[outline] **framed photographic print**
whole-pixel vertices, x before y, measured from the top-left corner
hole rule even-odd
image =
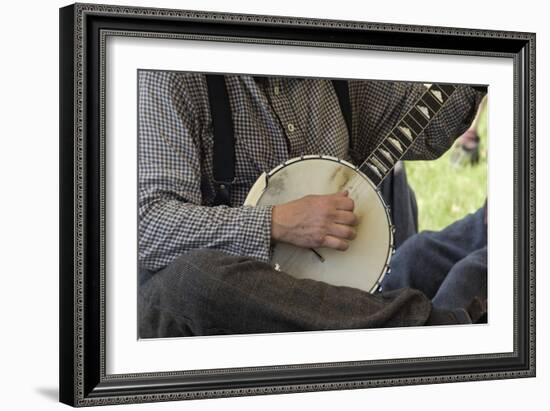
[[[60,9],[60,175],[61,231],[60,304],[60,400],[66,404],[81,406],[529,377],[535,373],[535,34],[526,33],[99,5],[77,4]]]

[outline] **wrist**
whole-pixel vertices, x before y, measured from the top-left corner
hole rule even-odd
[[[271,239],[275,241],[282,241],[284,234],[284,227],[281,223],[281,209],[282,205],[276,205],[272,207],[271,222]]]

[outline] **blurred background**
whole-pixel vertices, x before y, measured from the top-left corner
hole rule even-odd
[[[464,216],[477,210],[483,205],[487,195],[487,143],[488,139],[487,120],[487,97],[480,105],[477,115],[470,129],[457,139],[454,146],[438,159],[430,161],[406,161],[405,165],[409,183],[415,192],[418,205],[419,231],[428,230],[440,230]]]

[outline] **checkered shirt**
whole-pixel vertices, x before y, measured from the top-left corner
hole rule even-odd
[[[235,138],[235,180],[231,193],[231,206],[212,206],[215,194],[213,183],[213,130],[205,76],[197,73],[153,71],[138,71],[139,108],[139,259],[142,266],[151,270],[160,269],[188,250],[209,248],[221,250],[231,254],[269,262],[271,239],[271,206],[248,207],[242,205],[249,190],[260,174],[293,157],[310,154],[323,154],[345,159],[359,165],[417,100],[424,90],[424,85],[402,82],[352,80],[348,82],[352,111],[352,131],[350,136],[334,89],[330,80],[286,78],[255,78],[251,76],[227,75],[226,84],[233,118]],[[467,86],[460,86],[407,153],[406,159],[434,159],[446,151],[457,136],[466,130],[471,123],[482,94]]]

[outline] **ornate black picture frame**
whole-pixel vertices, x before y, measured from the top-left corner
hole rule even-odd
[[[344,389],[527,377],[535,377],[535,34],[527,33],[296,18],[82,4],[76,4],[60,9],[60,265],[60,401],[75,406],[82,406]],[[104,78],[105,38],[109,35],[199,39],[232,42],[326,47],[510,58],[514,66],[514,222],[514,290],[514,347],[513,352],[399,360],[357,360],[352,362],[199,370],[175,370],[168,372],[110,375],[105,372],[105,275],[105,233],[109,228],[105,218],[105,143]]]

